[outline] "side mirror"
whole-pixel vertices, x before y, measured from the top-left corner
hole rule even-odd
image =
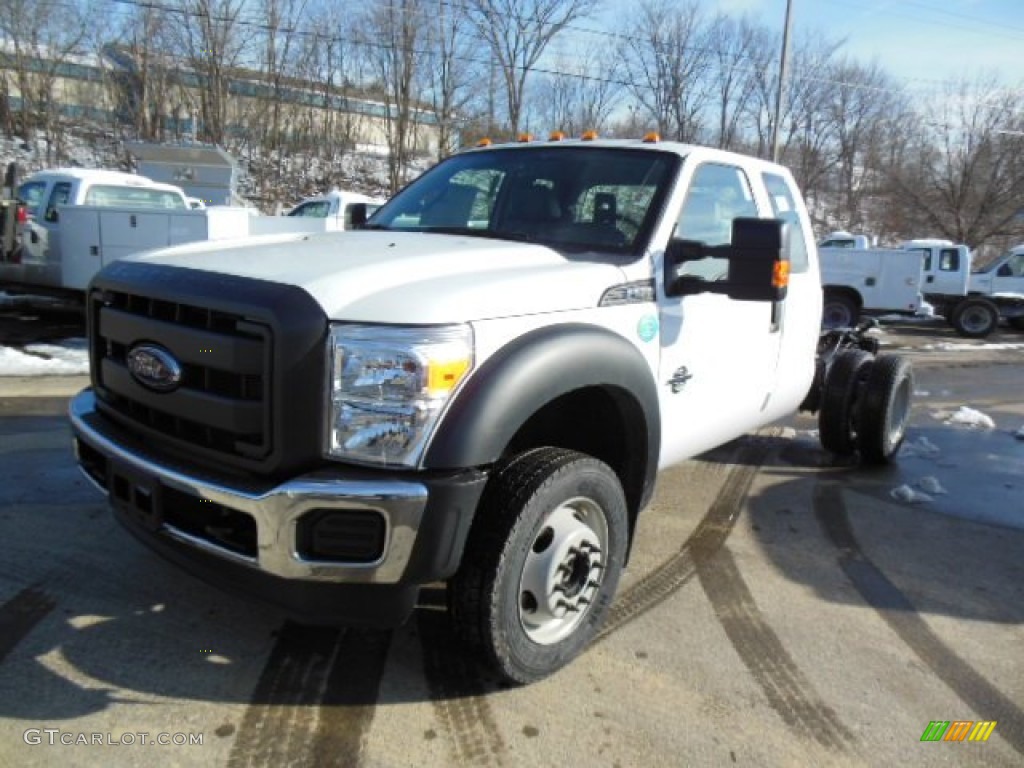
[[[735,300],[776,302],[784,299],[787,291],[790,265],[789,258],[788,224],[778,219],[737,218],[732,221],[732,244],[710,247],[699,242],[676,239],[671,240],[664,256],[665,291],[667,296],[677,296],[710,293],[724,294]],[[727,268],[725,279],[707,279],[696,275],[679,274],[684,263],[708,259],[726,260]]]
[[[353,203],[348,206],[348,214],[350,226],[354,229],[363,226],[369,217],[369,214],[366,203]]]
[[[50,208],[45,211],[44,217],[44,221],[54,223],[59,220],[58,212],[56,208]]]
[[[1012,270],[1009,264],[1003,263],[997,270],[997,276],[1002,277],[1009,277],[1013,276]]]

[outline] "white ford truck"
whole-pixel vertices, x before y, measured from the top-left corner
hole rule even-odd
[[[819,411],[824,447],[879,463],[892,458],[903,439],[913,387],[910,367],[901,357],[873,354],[870,340],[845,331],[819,337],[822,297],[816,252],[804,203],[788,171],[767,161],[649,138],[640,141],[555,140],[471,148],[441,162],[397,194],[356,231],[187,245],[111,263],[94,278],[87,296],[92,382],[70,405],[77,459],[129,530],[168,558],[219,585],[280,604],[306,622],[395,626],[412,614],[421,586],[446,581],[449,609],[459,635],[505,679],[523,684],[554,672],[579,653],[598,630],[614,597],[638,518],[653,493],[657,472],[802,408]]]

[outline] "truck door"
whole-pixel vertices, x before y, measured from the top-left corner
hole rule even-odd
[[[991,294],[1002,293],[1024,294],[1024,251],[1009,254],[1005,262],[997,267],[993,276]]]
[[[969,252],[966,246],[936,246],[920,249],[923,256],[923,280],[922,291],[925,295],[962,296],[966,294],[970,268]]]
[[[782,333],[784,306],[774,306],[769,302],[735,301],[724,295],[708,293],[678,297],[664,296],[664,274],[659,291],[661,336],[660,385],[663,428],[662,465],[670,464],[687,455],[698,453],[739,435],[760,424],[772,390]],[[740,167],[719,163],[703,163],[693,167],[684,167],[684,184],[689,171],[688,193],[678,214],[674,236],[712,246],[730,243],[733,218],[760,216],[747,173]],[[698,276],[712,283],[726,279],[727,261],[710,258],[683,264],[682,273]]]

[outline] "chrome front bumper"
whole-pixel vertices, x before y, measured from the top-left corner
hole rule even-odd
[[[231,481],[230,485],[186,468],[147,458],[142,451],[130,451],[108,436],[96,411],[94,393],[87,389],[70,400],[69,413],[75,437],[76,457],[86,477],[104,494],[111,495],[83,465],[80,442],[104,458],[106,462],[146,481],[251,516],[256,524],[256,554],[252,557],[238,553],[161,520],[150,533],[269,575],[290,579],[343,584],[397,584],[404,578],[428,501],[428,486],[417,482],[359,477],[359,470],[311,473],[276,486],[263,487]],[[296,551],[297,529],[300,518],[314,510],[362,510],[380,513],[386,525],[382,557],[371,563],[350,563],[305,559]]]

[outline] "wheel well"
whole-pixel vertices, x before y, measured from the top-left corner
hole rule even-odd
[[[840,296],[851,299],[859,310],[863,305],[863,300],[861,295],[855,289],[845,286],[835,286],[827,285],[823,287],[823,292],[825,297],[834,296]]]
[[[521,427],[506,446],[503,459],[533,448],[547,446],[564,448],[581,452],[603,461],[616,473],[623,488],[629,513],[631,535],[644,498],[644,481],[649,457],[644,413],[638,402],[626,392],[618,388],[593,386],[574,390],[553,400],[534,413]]]

